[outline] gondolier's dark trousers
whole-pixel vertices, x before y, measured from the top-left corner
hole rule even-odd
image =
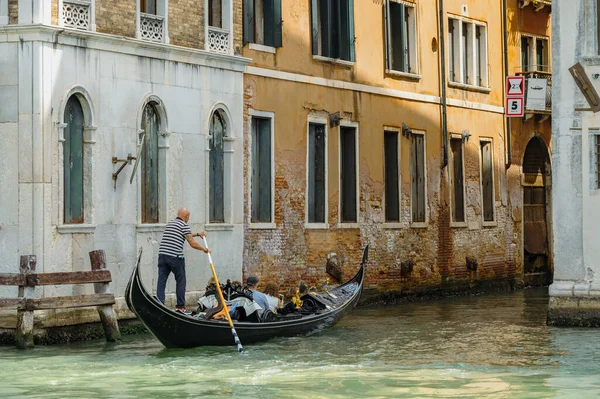
[[[157,297],[164,305],[165,299],[165,287],[170,273],[174,273],[176,284],[177,307],[185,307],[186,278],[185,267],[185,259],[182,257],[176,257],[160,254],[158,261],[158,272],[157,293]]]

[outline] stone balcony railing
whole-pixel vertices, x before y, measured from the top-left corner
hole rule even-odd
[[[230,31],[220,28],[209,26],[208,29],[208,50],[214,52],[226,54],[229,54],[230,50]]]
[[[62,15],[63,25],[67,27],[85,30],[89,30],[91,25],[90,19],[91,9],[91,5],[90,1],[72,0],[63,0],[62,9]]]
[[[164,17],[157,15],[142,13],[140,15],[140,35],[141,39],[156,42],[164,42]]]
[[[548,71],[533,71],[519,72],[515,74],[525,77],[525,113],[539,113],[546,114],[551,113],[552,109],[552,74],[546,66],[544,69]],[[527,92],[529,85],[529,79],[545,79],[546,81],[545,106],[544,110],[528,108],[527,99]]]

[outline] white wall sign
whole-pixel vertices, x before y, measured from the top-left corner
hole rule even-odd
[[[546,79],[540,78],[529,78],[527,82],[526,109],[529,110],[546,110],[546,93],[547,83]]]

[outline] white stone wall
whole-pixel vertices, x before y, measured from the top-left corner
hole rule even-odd
[[[575,297],[600,296],[600,246],[597,241],[600,236],[600,191],[597,184],[596,146],[595,135],[600,134],[600,115],[589,111],[590,106],[585,99],[568,69],[579,61],[584,68],[596,91],[600,94],[600,79],[592,77],[600,72],[600,60],[597,49],[597,41],[596,0],[574,0],[567,3],[553,2],[552,19],[553,109],[552,119],[553,149],[552,164],[553,176],[553,194],[554,255],[555,263],[554,282],[550,288],[551,297]]]
[[[135,40],[85,32],[65,32],[55,28],[34,26],[19,30],[10,28],[0,39],[0,209],[0,272],[17,272],[19,255],[34,254],[38,256],[38,271],[90,270],[88,251],[105,249],[113,279],[112,290],[118,297],[123,295],[140,246],[145,250],[142,260],[147,288],[155,290],[158,246],[165,222],[174,217],[179,206],[186,206],[191,212],[190,224],[193,231],[206,230],[220,280],[241,278],[243,232],[242,155],[243,72],[246,61],[240,57],[213,55],[206,52],[145,43]],[[111,163],[112,157],[123,159],[130,153],[135,156],[142,108],[149,95],[163,104],[168,124],[160,126],[169,134],[159,141],[166,154],[166,214],[161,217],[161,224],[140,226],[140,196],[139,175],[130,185],[129,178],[134,165],[127,165],[119,175],[115,190],[111,174],[121,165]],[[90,100],[86,121],[85,145],[92,158],[86,173],[92,182],[85,191],[91,200],[86,203],[86,225],[76,227],[62,226],[62,143],[59,139],[64,107],[70,93],[79,93],[80,98]],[[225,159],[229,174],[228,194],[231,216],[228,224],[208,226],[208,129],[210,115],[215,106],[224,108],[229,118]],[[211,275],[206,255],[188,247],[186,251],[187,263],[188,291],[202,290]],[[43,295],[93,293],[93,286],[75,287],[45,287]],[[174,292],[174,281],[169,281],[168,292]],[[0,289],[0,297],[7,293],[6,289]]]

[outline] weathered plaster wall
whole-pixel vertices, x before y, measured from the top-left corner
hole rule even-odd
[[[164,225],[141,225],[139,217],[139,178],[129,183],[132,166],[125,166],[113,188],[112,174],[120,165],[111,163],[112,157],[126,158],[128,154],[136,154],[141,108],[146,97],[152,95],[161,101],[167,114],[161,127],[168,135],[160,139],[166,155],[166,202],[160,222],[165,222],[174,217],[179,206],[187,206],[191,212],[190,224],[194,232],[206,230],[220,279],[241,278],[243,228],[242,157],[243,61],[230,56],[208,63],[206,54],[156,50],[149,43],[141,46],[105,36],[80,41],[74,34],[62,35],[55,28],[35,27],[29,31],[9,32],[0,41],[0,68],[11,73],[0,75],[0,132],[3,138],[0,175],[0,183],[5,189],[0,194],[0,272],[17,272],[19,255],[36,254],[40,272],[90,270],[88,251],[104,248],[112,276],[111,291],[118,297],[122,296],[135,262],[138,247],[143,247],[142,267],[147,289],[155,290],[157,252]],[[84,226],[62,226],[62,143],[59,139],[59,124],[62,120],[61,111],[69,92],[77,92],[90,99],[91,117],[87,119],[86,142],[91,154],[91,166],[87,171],[90,215]],[[230,181],[227,187],[231,215],[224,225],[207,225],[208,137],[209,118],[215,106],[224,106],[229,117],[225,158]],[[203,290],[211,274],[206,255],[187,247],[188,292]],[[41,296],[91,293],[93,286],[51,287],[37,290]],[[174,292],[174,281],[169,281],[168,292]]]

